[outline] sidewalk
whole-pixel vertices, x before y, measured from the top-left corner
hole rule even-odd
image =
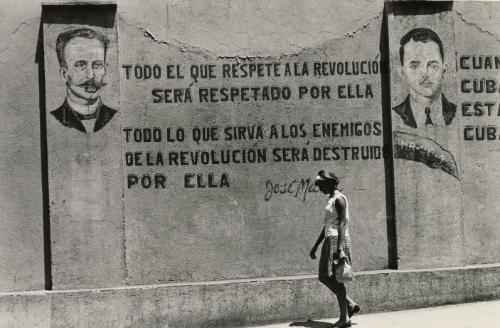
[[[494,301],[480,302],[434,307],[420,309],[368,314],[362,314],[362,312],[352,318],[352,327],[357,328],[435,328],[470,328],[474,327],[481,328],[500,328],[500,300]],[[290,323],[262,326],[259,328],[275,328],[296,327],[319,328],[329,328],[338,318],[310,321],[298,321]]]

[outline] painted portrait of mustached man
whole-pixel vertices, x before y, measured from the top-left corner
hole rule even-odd
[[[97,132],[105,127],[118,111],[105,105],[100,95],[101,89],[106,86],[105,78],[107,69],[106,56],[110,40],[103,34],[90,28],[75,28],[59,34],[56,43],[56,50],[59,63],[59,74],[66,86],[66,93],[63,105],[50,112],[60,123],[69,128],[73,128],[84,133]]]

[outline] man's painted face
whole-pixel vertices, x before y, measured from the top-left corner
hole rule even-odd
[[[66,80],[66,84],[68,89],[68,97],[77,102],[82,103],[86,103],[94,101],[99,95],[99,89],[104,85],[103,80],[106,73],[105,56],[104,48],[99,40],[95,39],[89,39],[81,37],[77,37],[70,40],[66,45],[64,51],[64,56],[67,67],[61,67],[60,72],[62,77]]]
[[[443,76],[446,71],[446,67],[441,57],[438,44],[432,41],[425,42],[410,40],[404,47],[404,61],[402,69],[402,73],[410,87],[411,91],[424,97],[431,98],[440,93]]]

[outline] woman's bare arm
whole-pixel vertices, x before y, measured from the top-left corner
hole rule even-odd
[[[342,197],[338,197],[335,202],[335,206],[337,213],[339,217],[338,241],[338,250],[337,254],[339,254],[339,257],[343,257],[345,255],[341,246],[342,245],[344,244],[345,238],[345,234],[347,225],[346,210],[346,203],[344,198]]]
[[[323,240],[325,236],[324,226],[315,244],[311,250],[310,253],[310,257],[313,259],[317,258],[315,254],[319,245]]]

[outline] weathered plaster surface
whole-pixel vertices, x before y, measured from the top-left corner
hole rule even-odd
[[[8,10],[3,5],[0,21],[2,31],[6,31],[0,42],[0,69],[2,76],[0,83],[0,174],[1,178],[0,191],[0,291],[40,289],[44,288],[43,263],[42,195],[41,189],[39,108],[38,67],[35,61],[35,52],[38,36],[39,18],[34,17],[40,9],[24,9],[20,3],[13,3]]]
[[[148,37],[158,43],[178,47],[183,52],[193,52],[204,53],[207,55],[215,56],[219,59],[234,59],[238,60],[249,59],[255,59],[260,58],[260,59],[283,58],[295,56],[305,50],[313,50],[322,45],[324,41],[319,44],[308,47],[303,47],[291,52],[277,54],[257,55],[246,55],[242,54],[228,55],[218,55],[206,49],[197,48],[176,40],[162,40],[157,37],[153,31],[141,25],[136,26],[140,31],[144,32],[144,36]],[[345,39],[354,37],[358,32],[362,31],[372,24],[373,22],[378,20],[382,15],[382,11],[378,15],[368,20],[368,22],[362,26],[344,35],[333,40]],[[129,25],[131,24],[122,18],[122,21]]]
[[[327,40],[341,38],[353,33],[361,27],[366,25],[381,13],[383,6],[383,0],[353,2],[344,0],[333,2],[325,0],[303,1],[286,1],[282,0],[268,1],[228,1],[224,0],[208,1],[197,0],[185,1],[173,1],[160,3],[150,0],[139,3],[131,0],[121,0],[119,6],[120,17],[131,23],[139,25],[160,40],[174,44],[186,45],[207,50],[214,53],[218,56],[253,57],[289,55],[298,52],[302,49],[316,46]]]
[[[454,3],[453,9],[455,10],[457,14],[466,24],[474,26],[480,31],[489,34],[499,40],[500,30],[500,25],[497,23],[500,19],[500,13],[498,9],[498,5],[497,1],[459,1]]]
[[[326,40],[348,36],[380,14],[384,1],[380,0],[350,1],[345,0],[332,2],[326,0],[296,1],[276,0],[270,1],[218,0],[214,1],[194,0],[148,1],[128,0],[116,0],[121,18],[149,31],[159,40],[207,49],[214,52],[219,56],[264,56],[297,53],[303,48],[312,47]],[[25,25],[39,24],[42,3],[63,4],[69,1],[18,0],[20,1],[2,1],[3,9],[0,14],[0,30],[12,34],[0,40],[0,49],[4,49],[16,41],[11,36]],[[493,9],[494,1],[456,1],[453,8],[466,21],[489,33],[500,35],[500,28],[497,23],[500,13]],[[213,35],[227,36],[227,40],[214,42]],[[264,31],[243,28],[261,26]],[[114,1],[95,0],[94,3],[106,3]],[[270,38],[268,33],[275,36]]]
[[[168,174],[168,189],[161,191],[134,189],[125,189],[125,210],[127,234],[127,266],[131,284],[177,281],[197,281],[304,274],[317,272],[317,265],[309,262],[306,254],[321,228],[321,215],[324,199],[321,195],[311,195],[306,201],[281,195],[268,202],[264,198],[266,180],[281,182],[313,176],[320,168],[333,167],[345,178],[345,192],[352,197],[352,226],[359,234],[354,243],[358,249],[357,264],[360,269],[379,269],[387,267],[385,212],[385,196],[383,178],[383,160],[357,161],[284,163],[245,165],[180,167],[176,166],[152,168]],[[181,148],[186,150],[240,148],[252,147],[254,143],[262,147],[304,147],[309,144],[320,146],[334,143],[363,145],[370,144],[382,145],[382,136],[364,136],[354,139],[313,138],[310,128],[312,122],[380,121],[382,116],[380,75],[373,74],[362,78],[358,76],[326,77],[290,77],[251,79],[230,82],[220,78],[197,81],[195,87],[234,85],[285,85],[295,89],[300,85],[312,85],[350,83],[371,83],[375,98],[307,100],[295,98],[281,102],[250,102],[187,104],[155,104],[148,100],[148,90],[156,87],[183,88],[195,81],[189,78],[165,82],[152,80],[142,81],[122,78],[122,113],[123,125],[129,127],[158,126],[175,128],[179,126],[189,131],[194,126],[262,125],[268,136],[270,124],[298,124],[304,122],[310,134],[304,139],[270,139],[205,142],[198,145],[188,138],[184,143],[168,143],[169,151]],[[380,15],[367,21],[366,26],[358,28],[348,37],[325,41],[320,45],[287,55],[281,54],[275,57],[251,58],[220,56],[215,52],[198,48],[190,50],[174,41],[164,40],[143,26],[137,26],[127,21],[120,28],[120,62],[127,65],[165,63],[181,64],[185,67],[202,63],[220,64],[239,62],[308,62],[334,60],[376,60],[379,56]],[[189,172],[211,172],[229,171],[232,182],[231,189],[190,189],[183,186],[183,174]],[[162,150],[163,145],[125,144],[125,150]],[[125,174],[144,172],[140,167],[126,167]],[[134,53],[126,49],[138,49]]]
[[[500,207],[497,197],[500,193],[500,175],[498,169],[498,163],[500,159],[500,144],[496,141],[462,141],[461,160],[463,164],[464,178],[463,190],[464,196],[464,216],[465,254],[468,264],[477,263],[500,263],[500,240],[496,236],[500,235],[500,226],[498,218]],[[457,56],[497,56],[500,51],[500,28],[497,22],[500,17],[500,2],[483,4],[477,7],[472,3],[464,4],[463,8],[457,8],[457,14],[460,18],[455,24]],[[462,93],[459,88],[459,107],[462,103],[475,102],[496,102],[492,116],[486,115],[474,117],[462,116],[462,124],[477,127],[494,126],[498,127],[498,90],[494,93]],[[462,69],[457,68],[457,79],[468,79],[472,80],[491,79],[498,81],[500,77],[500,72],[495,69]]]
[[[43,289],[42,194],[41,190],[38,65],[34,62],[40,26],[41,1],[19,0],[14,1],[2,1],[0,5],[0,29],[4,36],[0,40],[0,66],[3,78],[0,82],[0,132],[1,174],[0,195],[0,278],[0,291]],[[349,38],[351,34],[379,19],[384,1],[280,1],[200,1],[149,1],[119,0],[118,5],[118,18],[147,33],[157,41],[184,48],[188,51],[202,49],[221,57],[236,58],[278,56],[295,54],[306,48],[313,48],[328,40]],[[500,13],[492,3],[455,2],[454,9],[462,21],[498,41],[500,33],[498,22]]]
[[[285,321],[301,321],[339,316],[334,299],[327,289],[320,285],[315,276],[302,276],[252,280],[245,280],[192,284],[173,284],[101,289],[10,293],[0,293],[0,326],[20,328],[79,327],[184,327],[188,328],[209,327],[213,328],[246,326]],[[500,292],[498,287],[500,268],[496,265],[431,270],[401,271],[384,270],[358,274],[356,283],[349,287],[349,294],[363,306],[363,313],[397,310],[420,307],[426,307],[452,303],[494,299]]]

